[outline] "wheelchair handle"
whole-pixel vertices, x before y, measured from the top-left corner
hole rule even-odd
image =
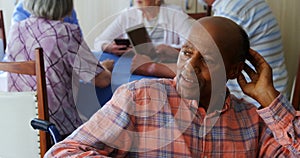
[[[44,131],[48,131],[48,129],[51,125],[55,125],[54,124],[44,120],[40,120],[40,119],[35,118],[31,120],[31,126],[35,129],[41,130]]]
[[[36,130],[40,130],[50,133],[52,139],[54,143],[54,144],[62,140],[62,138],[60,134],[59,133],[59,132],[54,124],[48,121],[42,120],[37,118],[33,118],[31,121],[31,126]]]

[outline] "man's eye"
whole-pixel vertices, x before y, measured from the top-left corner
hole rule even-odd
[[[187,56],[191,56],[192,52],[191,54],[191,51],[185,50],[181,51],[183,52],[183,55]]]

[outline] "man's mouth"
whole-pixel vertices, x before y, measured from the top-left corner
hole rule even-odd
[[[181,86],[181,87],[190,88],[194,88],[199,86],[199,84],[197,80],[194,80],[196,79],[191,77],[185,76],[184,77],[181,73],[179,77],[179,78]]]
[[[195,83],[196,83],[194,80],[183,76],[182,74],[181,77],[181,78],[188,82]]]

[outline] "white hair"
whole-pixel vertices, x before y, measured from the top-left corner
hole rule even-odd
[[[52,20],[59,20],[70,14],[72,14],[71,13],[73,9],[73,0],[24,0],[23,4],[25,9],[26,9],[33,15],[40,17],[46,18]]]

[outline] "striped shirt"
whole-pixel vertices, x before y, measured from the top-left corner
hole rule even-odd
[[[7,49],[8,61],[18,61],[35,60],[34,49],[38,47],[42,47],[44,51],[44,56],[48,101],[50,121],[56,124],[59,130],[60,134],[68,134],[70,133],[82,124],[82,122],[77,111],[75,104],[75,97],[77,92],[76,83],[78,87],[79,78],[87,82],[91,80],[97,74],[103,70],[99,62],[93,55],[81,35],[80,28],[76,25],[53,20],[48,20],[41,18],[31,17],[16,24],[10,29],[9,39]],[[8,91],[36,91],[36,80],[34,76],[14,74],[8,74]]]
[[[276,19],[267,3],[263,0],[216,0],[213,4],[212,9],[213,7],[214,16],[219,16],[226,17],[232,20],[241,26],[245,30],[248,35],[250,42],[250,47],[255,50],[263,56],[265,60],[269,63],[273,70],[273,79],[275,88],[279,91],[285,94],[287,89],[288,76],[286,68],[282,43],[280,29]],[[230,80],[227,85],[231,92],[239,98],[243,98],[249,102],[253,103],[257,106],[261,106],[257,102],[252,99],[244,94],[236,81],[237,80]]]
[[[61,142],[55,145],[47,152],[45,157],[105,157],[102,155],[113,157],[243,157],[247,158],[252,157],[296,157],[300,155],[300,146],[299,142],[300,126],[299,115],[282,95],[278,96],[269,107],[259,110],[255,106],[242,101],[233,96],[229,95],[224,102],[223,109],[207,114],[203,108],[198,106],[198,102],[194,100],[181,99],[175,88],[176,86],[175,80],[161,79],[144,79],[121,86],[114,94],[111,100],[101,109],[93,115],[91,119],[75,131],[67,138]]]
[[[150,20],[146,20],[148,19],[144,18],[144,24],[146,28],[150,38],[153,44],[157,45],[163,43],[164,43],[164,39],[165,33],[164,29],[162,29],[163,27],[158,24],[158,17],[155,18]]]

